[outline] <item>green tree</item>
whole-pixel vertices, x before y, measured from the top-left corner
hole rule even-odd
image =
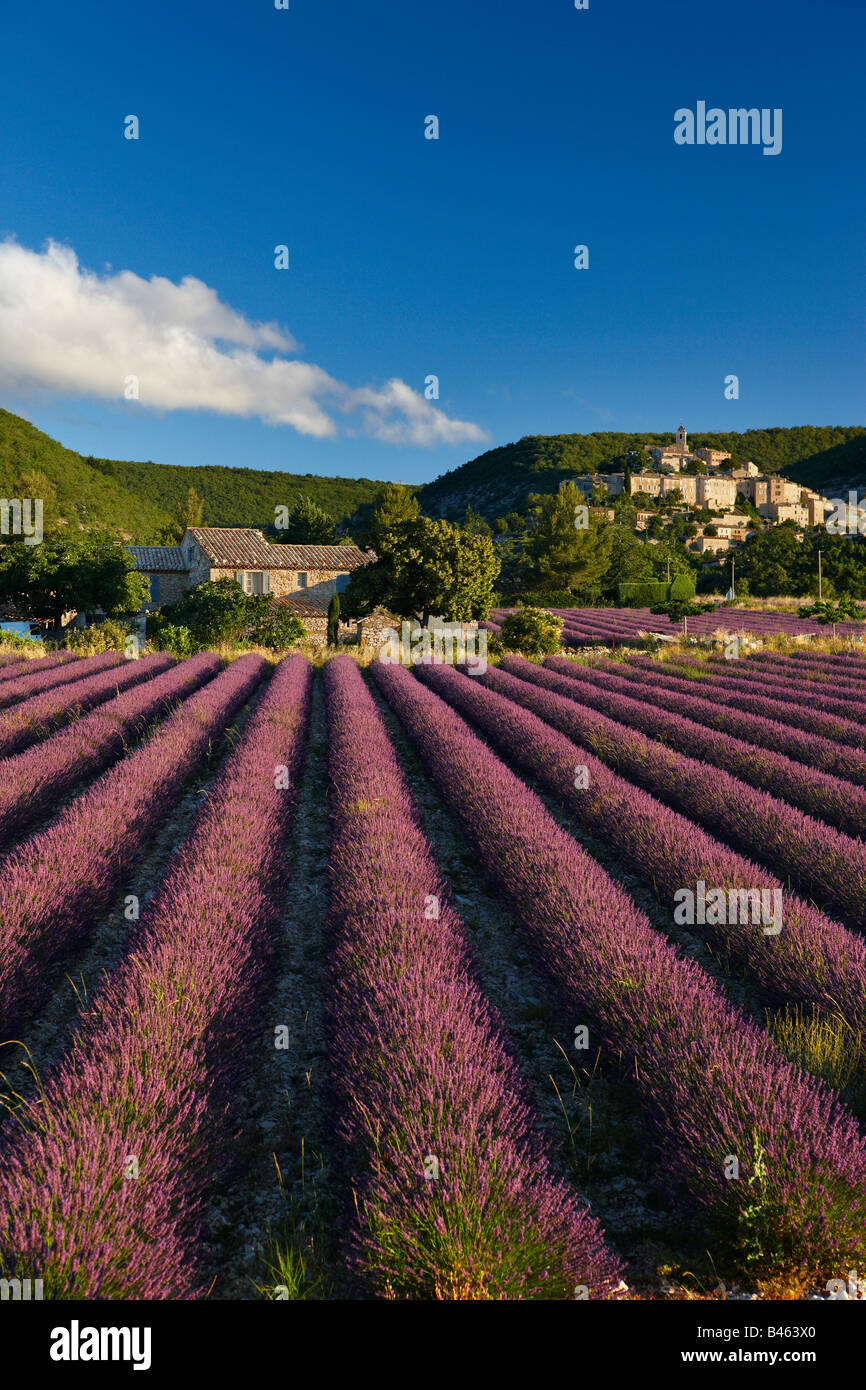
[[[842,595],[837,602],[824,601],[798,607],[798,616],[807,619],[813,619],[823,626],[832,623],[834,641],[836,637],[836,626],[838,622],[849,621],[863,621],[864,610],[851,595]]]
[[[417,496],[408,488],[399,484],[388,483],[384,488],[378,504],[373,514],[369,540],[372,547],[378,552],[389,548],[389,539],[404,522],[411,522],[420,518],[421,510]]]
[[[587,505],[582,493],[573,482],[566,482],[554,496],[542,496],[538,516],[530,537],[528,548],[532,587],[562,589],[584,596],[600,581],[607,571],[613,541],[612,528],[608,525],[581,524],[586,520]]]
[[[191,527],[199,527],[203,525],[204,501],[193,486],[189,486],[185,502],[178,507],[178,518],[180,526],[180,537]]]
[[[470,504],[467,506],[462,528],[465,532],[484,536],[491,537],[493,533],[491,528],[485,521],[479,512],[475,511]]]
[[[249,607],[247,623],[241,635],[241,641],[275,650],[287,649],[305,638],[306,630],[301,619],[282,606],[272,603],[262,596],[246,596]]]
[[[742,577],[748,580],[753,594],[761,598],[787,594],[806,594],[814,572],[809,545],[798,538],[797,528],[793,522],[786,522],[748,538],[736,567]]]
[[[299,493],[296,502],[290,510],[284,527],[280,529],[279,537],[280,543],[331,545],[337,541],[335,520],[304,493]]]
[[[612,528],[612,539],[608,568],[604,576],[603,591],[608,597],[617,598],[617,586],[621,583],[643,582],[654,578],[653,566],[648,547],[636,536],[632,527],[626,524],[615,523]]]
[[[334,593],[329,601],[328,614],[327,639],[329,646],[334,647],[338,645],[340,611],[340,594]]]
[[[265,595],[247,595],[233,579],[225,578],[215,581],[205,581],[187,592],[182,599],[152,615],[149,624],[157,645],[165,643],[168,650],[175,650],[178,633],[187,633],[199,649],[208,649],[223,643],[252,644],[278,649],[291,646],[306,634],[301,620]]]
[[[683,621],[683,637],[688,638],[688,618],[698,616],[703,613],[711,610],[716,606],[712,603],[696,603],[689,600],[672,599],[660,604],[653,605],[650,609],[651,613],[659,615],[667,615],[672,622]]]
[[[61,627],[64,613],[71,610],[87,615],[101,610],[110,617],[140,611],[150,589],[145,577],[137,573],[131,555],[111,537],[100,532],[73,536],[47,535],[40,544],[31,546],[17,539],[0,547],[0,600],[11,604],[26,618],[38,621],[50,621],[57,630]]]
[[[233,579],[225,578],[215,581],[205,581],[191,589],[177,602],[162,609],[148,621],[157,633],[165,626],[187,629],[195,640],[205,648],[224,642],[239,641],[250,621],[251,610],[248,597]]]
[[[343,611],[356,616],[380,605],[399,615],[439,616],[448,621],[486,618],[494,596],[494,584],[500,571],[500,561],[492,539],[448,522],[420,517],[391,524],[389,530],[380,532],[376,563],[355,571],[343,595]]]

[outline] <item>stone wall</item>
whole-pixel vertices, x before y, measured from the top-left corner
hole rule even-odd
[[[158,582],[158,594],[156,598],[146,603],[145,607],[148,612],[156,610],[174,603],[183,597],[189,586],[187,573],[174,571],[170,572],[140,571],[148,579],[156,578]]]
[[[331,598],[336,591],[336,579],[338,575],[349,572],[341,570],[315,570],[297,571],[286,569],[270,569],[270,597],[280,597],[295,593],[309,598],[325,611]],[[212,568],[203,577],[216,581],[225,578],[234,580],[236,572],[234,568]],[[298,582],[298,572],[307,573],[307,585],[303,589]],[[203,582],[195,577],[191,582],[196,583]],[[252,570],[253,574],[263,571]]]
[[[386,642],[388,631],[395,631],[400,634],[401,629],[399,620],[381,610],[377,610],[357,623],[358,640],[362,649],[378,649]]]

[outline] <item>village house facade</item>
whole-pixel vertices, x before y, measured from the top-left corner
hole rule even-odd
[[[138,570],[150,580],[151,596],[146,608],[149,612],[177,601],[188,590],[208,580],[232,579],[247,593],[267,595],[309,623],[326,613],[331,596],[344,590],[355,570],[375,560],[375,553],[353,546],[276,544],[267,540],[261,531],[250,528],[190,527],[178,546],[126,546]]]

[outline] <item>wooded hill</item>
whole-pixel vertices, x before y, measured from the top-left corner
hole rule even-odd
[[[87,529],[103,525],[117,531],[123,538],[142,544],[159,542],[176,521],[178,509],[184,507],[191,486],[204,501],[203,522],[206,526],[272,526],[277,505],[291,507],[302,491],[339,522],[349,520],[360,507],[376,502],[385,483],[367,479],[332,478],[315,475],[218,466],[192,467],[82,457],[16,415],[0,409],[0,497],[46,497],[46,526],[52,511],[53,519]]]
[[[858,490],[861,497],[866,489],[866,438],[863,431],[858,431],[853,437],[844,442],[803,460],[785,469],[786,476],[831,498],[838,498],[847,501],[849,491]]]

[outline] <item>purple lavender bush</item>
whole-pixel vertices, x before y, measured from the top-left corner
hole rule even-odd
[[[9,757],[50,734],[61,725],[80,718],[86,712],[132,686],[147,680],[167,669],[175,661],[164,652],[129,662],[124,668],[118,667],[96,673],[67,685],[59,686],[27,699],[0,713],[0,758]]]

